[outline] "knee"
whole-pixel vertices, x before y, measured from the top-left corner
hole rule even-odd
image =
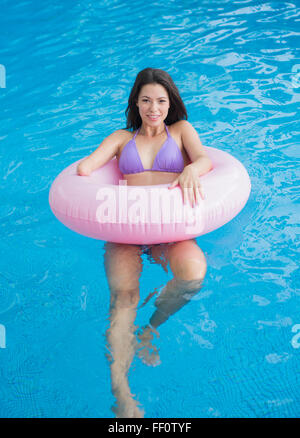
[[[118,307],[127,308],[136,308],[138,304],[139,300],[139,290],[135,288],[133,289],[121,288],[123,289],[119,289],[111,291],[111,298],[112,304]]]
[[[107,281],[110,290],[115,292],[127,294],[139,289],[139,277],[131,272],[131,277],[128,272],[128,275],[121,275],[120,273],[116,272],[115,274],[111,274],[109,277],[107,274]]]
[[[206,274],[207,266],[205,258],[199,259],[188,258],[183,260],[175,266],[171,267],[175,277],[181,280],[188,281],[197,281],[202,282]]]

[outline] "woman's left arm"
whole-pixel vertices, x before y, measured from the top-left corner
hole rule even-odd
[[[196,130],[194,128],[188,121],[185,120],[180,122],[181,128],[181,134],[184,147],[188,154],[191,161],[191,163],[185,167],[183,171],[173,182],[169,187],[170,190],[179,184],[183,192],[184,204],[189,199],[192,205],[200,202],[200,195],[204,200],[204,194],[198,177],[212,169],[212,162],[207,155]]]

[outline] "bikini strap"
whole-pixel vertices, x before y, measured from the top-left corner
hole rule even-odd
[[[136,131],[135,135],[134,135],[133,139],[135,139],[137,135],[140,130],[140,129],[139,127]]]
[[[166,130],[168,138],[170,136],[168,128],[166,124],[164,123]]]

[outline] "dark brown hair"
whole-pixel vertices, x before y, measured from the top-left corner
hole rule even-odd
[[[125,112],[127,119],[127,124],[126,129],[136,130],[141,126],[142,122],[137,105],[136,105],[141,88],[147,84],[160,84],[167,90],[170,103],[169,111],[165,122],[168,126],[180,120],[187,119],[187,112],[178,90],[170,75],[166,72],[160,69],[146,68],[138,73],[128,99],[128,106]]]

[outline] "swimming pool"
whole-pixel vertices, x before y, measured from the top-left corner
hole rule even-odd
[[[110,369],[107,354],[106,332],[109,325],[109,291],[103,267],[104,242],[77,235],[60,224],[51,213],[48,203],[49,188],[56,175],[70,163],[90,153],[108,133],[124,126],[128,93],[138,71],[148,66],[166,69],[175,80],[188,110],[189,120],[197,130],[203,144],[225,150],[238,158],[246,166],[252,182],[252,193],[244,210],[232,221],[218,230],[196,239],[207,257],[208,269],[202,289],[159,328],[160,335],[152,340],[159,351],[160,365],[148,366],[135,354],[129,369],[129,387],[147,417],[170,418],[217,417],[298,417],[300,412],[299,263],[297,240],[299,209],[297,190],[299,186],[299,117],[297,113],[300,87],[299,30],[300,9],[296,2],[230,1],[168,1],[162,6],[160,2],[118,1],[46,1],[40,4],[26,0],[15,4],[2,0],[0,23],[3,39],[0,55],[1,153],[1,194],[0,217],[1,236],[0,335],[0,417],[114,417]],[[173,276],[143,256],[144,266],[140,284],[141,305],[153,291],[160,291]],[[136,311],[135,327],[137,331],[147,323],[155,309],[155,295]]]

